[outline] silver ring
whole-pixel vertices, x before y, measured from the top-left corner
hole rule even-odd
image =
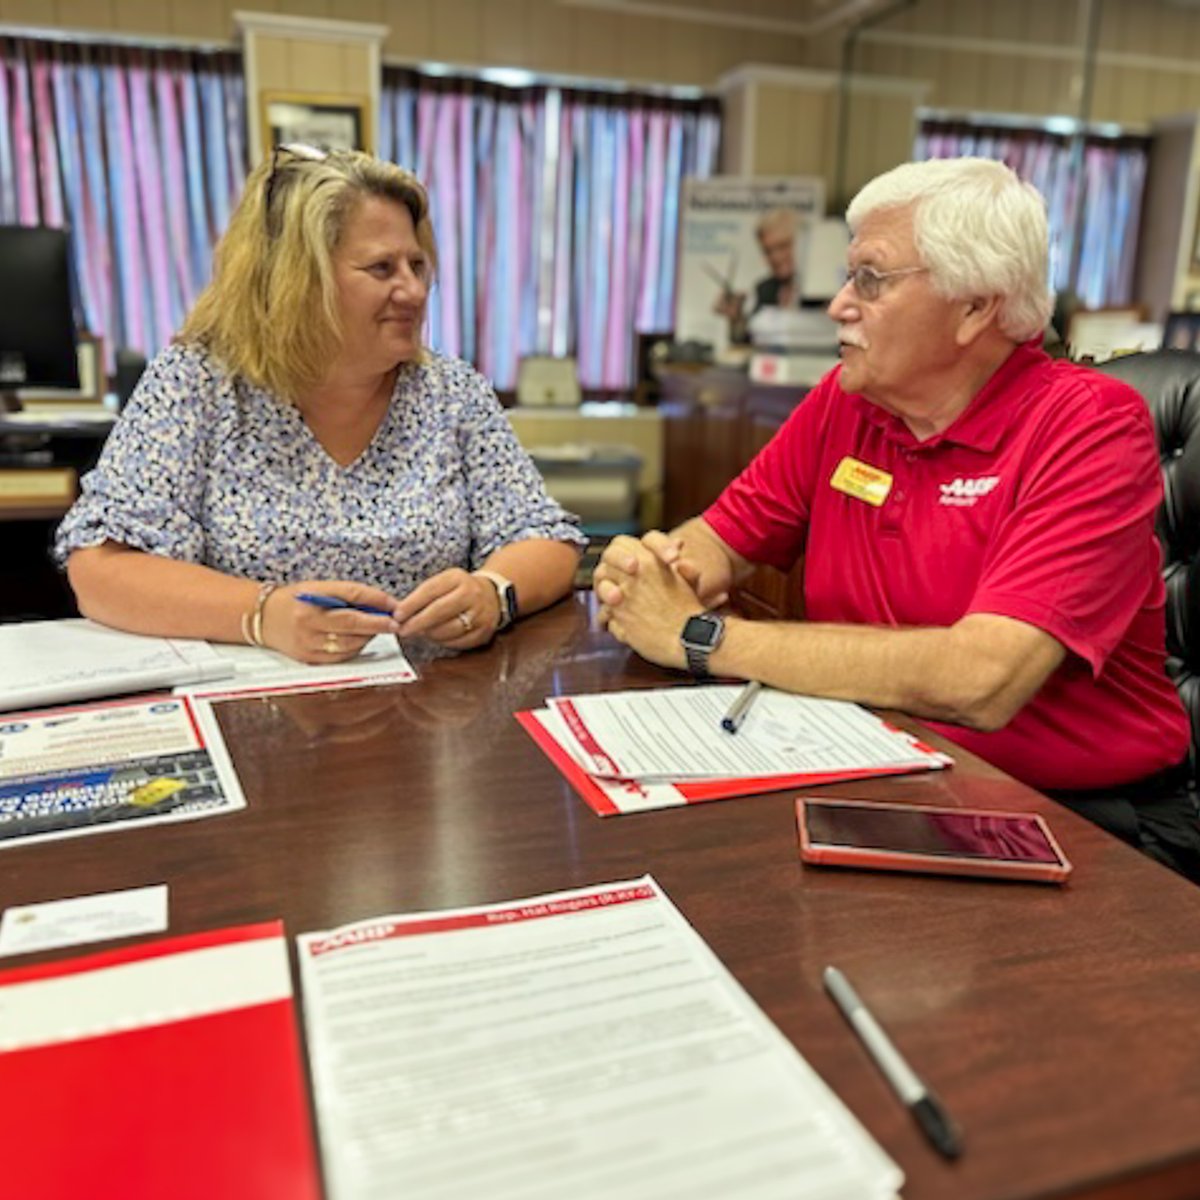
[[[464,610],[457,614],[457,619],[462,627],[464,633],[468,633],[474,628],[474,622],[469,610]]]
[[[324,651],[329,654],[334,654],[339,652],[339,643],[338,634],[329,631],[325,636],[322,647]]]

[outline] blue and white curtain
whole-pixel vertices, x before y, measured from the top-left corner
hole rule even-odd
[[[240,55],[106,45],[87,45],[20,38],[0,38],[0,221],[5,224],[69,226],[81,327],[103,338],[110,364],[114,347],[127,346],[151,355],[167,343],[208,278],[213,244],[226,225],[245,176],[245,104]]]
[[[1044,131],[937,120],[922,120],[914,156],[918,159],[972,155],[1001,160],[1040,191],[1047,200],[1051,239],[1050,286],[1057,292],[1073,292],[1087,308],[1099,308],[1130,303],[1149,145],[1146,138],[1086,138],[1081,168],[1069,137]],[[1076,236],[1083,240],[1077,273],[1071,278],[1073,247],[1072,235],[1079,189],[1083,189],[1082,225]]]
[[[430,305],[431,343],[439,349],[471,360],[502,389],[514,387],[519,359],[530,354],[574,355],[585,388],[628,388],[634,380],[633,331],[669,329],[673,323],[679,208],[682,180],[688,176],[707,177],[716,171],[721,120],[717,103],[542,87],[509,88],[386,68],[380,124],[380,153],[418,174],[428,188],[440,256],[438,281]]]

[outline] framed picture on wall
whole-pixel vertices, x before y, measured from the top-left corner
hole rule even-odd
[[[301,93],[266,92],[261,95],[262,143],[267,151],[280,144],[301,143],[328,150],[367,150],[367,114],[369,101],[364,97]]]

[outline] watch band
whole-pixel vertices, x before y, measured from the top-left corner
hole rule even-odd
[[[472,573],[476,577],[486,579],[496,590],[500,616],[497,631],[507,629],[518,617],[518,606],[515,586],[510,580],[496,572],[480,568]]]

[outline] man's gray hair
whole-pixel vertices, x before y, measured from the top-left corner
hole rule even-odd
[[[912,205],[914,237],[922,265],[927,267],[936,292],[951,299],[996,295],[1003,298],[998,327],[1017,343],[1043,333],[1051,313],[1054,299],[1047,285],[1048,233],[1045,201],[1038,191],[999,161],[979,158],[950,158],[903,164],[866,183],[848,206],[847,220],[853,234],[873,212]]]

